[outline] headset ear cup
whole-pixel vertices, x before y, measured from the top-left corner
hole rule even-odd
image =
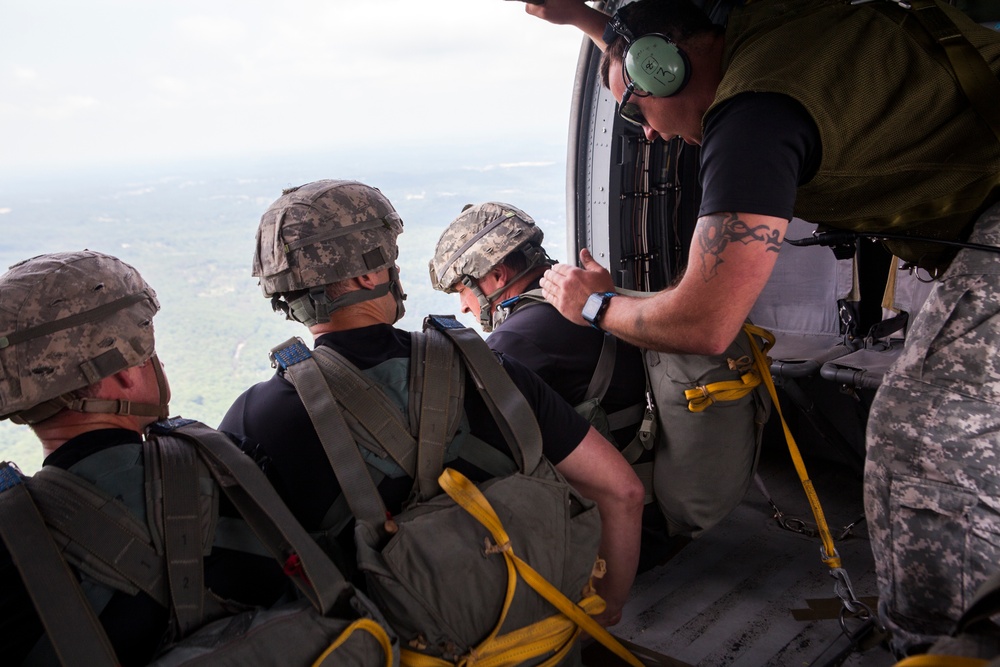
[[[624,56],[624,70],[636,87],[655,97],[667,97],[677,94],[689,80],[691,68],[688,57],[674,42],[664,35],[656,34],[648,34],[637,39],[629,46]]]

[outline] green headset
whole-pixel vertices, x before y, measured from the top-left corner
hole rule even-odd
[[[635,39],[631,31],[616,12],[608,24],[604,40],[609,43],[608,37],[617,34],[623,37],[628,43],[622,62],[623,77],[626,83],[633,82],[634,94],[639,96],[668,97],[676,94],[682,90],[690,78],[691,66],[687,55],[669,36],[658,33],[650,33]]]
[[[641,95],[640,90],[654,97],[669,97],[681,91],[689,80],[691,68],[687,55],[667,35],[652,33],[638,38],[628,46],[623,59],[623,70],[626,75],[626,81],[632,80],[636,93]]]

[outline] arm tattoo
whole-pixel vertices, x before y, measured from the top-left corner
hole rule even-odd
[[[765,251],[777,253],[781,248],[780,231],[765,225],[751,227],[735,213],[721,213],[707,216],[699,222],[696,240],[702,251],[702,275],[706,282],[716,275],[719,267],[724,261],[721,256],[731,242],[737,242],[747,245],[758,241],[765,245]]]

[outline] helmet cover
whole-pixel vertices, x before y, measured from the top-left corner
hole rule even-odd
[[[285,191],[263,214],[258,229],[252,275],[257,278],[266,297],[335,283],[381,269],[394,267],[398,251],[395,238],[402,232],[402,220],[388,199],[377,189],[355,181],[343,180],[320,180]]]
[[[78,389],[84,388],[129,367],[140,365],[154,354],[153,316],[160,308],[155,292],[132,266],[114,257],[97,252],[85,250],[37,256],[14,265],[0,279],[0,418],[6,418]]]
[[[450,223],[439,239],[432,259],[429,264],[430,280],[436,290],[452,293],[456,291],[454,287],[465,275],[477,281],[513,253],[530,245],[539,247],[545,234],[525,212],[508,204],[497,202],[488,202],[473,206],[466,206],[458,217]],[[538,262],[548,258],[540,252]]]

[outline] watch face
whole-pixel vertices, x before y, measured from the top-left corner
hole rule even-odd
[[[582,317],[589,322],[593,322],[598,315],[604,302],[604,299],[601,294],[592,294],[588,299],[582,311]]]

